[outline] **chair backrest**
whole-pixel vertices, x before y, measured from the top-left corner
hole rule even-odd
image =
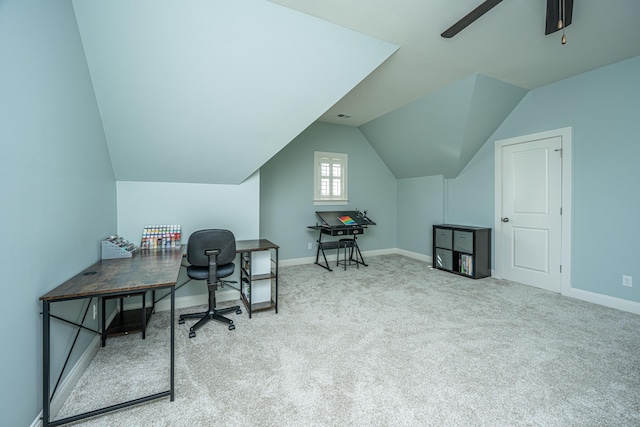
[[[187,247],[187,258],[189,263],[194,266],[203,267],[208,266],[209,260],[204,251],[214,249],[219,249],[220,253],[218,256],[218,265],[222,265],[231,263],[235,260],[236,254],[236,244],[235,237],[231,231],[222,229],[207,229],[197,231],[191,234],[188,240]]]

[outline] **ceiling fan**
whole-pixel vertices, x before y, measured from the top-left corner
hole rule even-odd
[[[573,0],[547,0],[545,36],[559,30],[571,24],[573,4]],[[442,33],[441,36],[445,38],[451,38],[468,26],[503,1],[501,0],[486,0]],[[563,44],[565,39],[563,36]]]

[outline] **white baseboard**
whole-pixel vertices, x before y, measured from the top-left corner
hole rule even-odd
[[[100,347],[101,343],[101,335],[96,335],[87,348],[59,386],[54,397],[51,402],[50,407],[50,419],[53,420],[57,415],[68,398],[74,389],[79,380],[86,370]],[[41,411],[36,419],[31,425],[31,427],[38,427],[43,425],[43,412]]]
[[[409,257],[418,260],[423,261],[427,263],[432,264],[432,256],[430,256],[418,253],[405,250],[401,249],[397,249],[397,254]]]
[[[584,301],[632,313],[636,314],[640,314],[640,303],[619,298],[596,293],[575,288],[571,288],[570,297]]]
[[[208,294],[206,293],[181,297],[176,297],[175,302],[175,308],[178,309],[202,305],[208,305]],[[238,290],[228,287],[220,289],[216,292],[216,301],[221,302],[237,300],[240,300],[240,294]],[[155,311],[170,311],[170,298],[166,297],[158,302],[155,306]]]
[[[279,260],[279,266],[281,267],[292,266],[308,264],[313,264],[315,261],[315,256],[311,257],[308,257],[291,259],[283,260]]]
[[[426,257],[427,256],[407,251],[400,252],[401,250],[394,248],[390,248],[386,249],[364,251],[362,254],[365,259],[370,256],[375,256],[393,254],[400,254],[419,259],[418,256]],[[309,264],[315,263],[316,259],[315,255],[311,257],[298,258],[283,260],[279,260],[279,266],[291,266]],[[332,251],[326,253],[327,259],[330,263],[334,263],[336,260],[337,253]],[[427,257],[430,263],[431,257]],[[321,257],[322,263],[324,261]]]
[[[56,416],[70,395],[83,374],[100,348],[101,342],[101,335],[96,335],[78,361],[69,372],[69,373],[61,383],[56,394],[51,402],[51,412],[52,418]]]
[[[571,288],[569,297],[588,302],[636,314],[640,314],[640,303],[583,290],[575,288]],[[367,251],[363,252],[363,257],[382,255],[391,254],[398,254],[422,261],[430,264],[434,261],[431,256],[426,255],[397,248],[391,248],[389,249]],[[280,261],[280,266],[290,266],[308,264],[313,264],[316,256],[310,257],[285,260]],[[330,262],[335,262],[336,257],[335,254],[330,254],[327,258]],[[496,277],[495,270],[491,270],[492,277]]]
[[[192,295],[175,298],[175,308],[178,309],[192,307],[202,305],[208,305],[208,293],[202,293],[200,294]],[[240,300],[240,294],[238,290],[228,287],[217,289],[216,296],[216,302],[222,302],[236,300]],[[170,297],[167,295],[155,304],[155,311],[157,312],[170,310]],[[124,304],[123,310],[127,310],[140,309],[142,305],[139,299],[137,301]],[[109,324],[110,320],[106,323]]]

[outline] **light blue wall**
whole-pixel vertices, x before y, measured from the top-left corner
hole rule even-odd
[[[42,368],[42,332],[39,297],[99,259],[99,240],[116,231],[116,194],[113,173],[72,6],[69,1],[3,0],[0,5],[0,148],[2,155],[0,170],[0,221],[3,225],[0,258],[5,303],[0,311],[0,334],[3,349],[0,353],[0,404],[1,424],[8,426],[29,426],[42,410],[41,388]],[[70,336],[55,334],[55,350],[68,347]],[[65,317],[78,317],[77,304],[65,304]],[[54,371],[60,365],[57,355],[52,363]]]
[[[445,222],[453,224],[461,224],[494,228],[494,178],[493,171],[494,143],[495,139],[491,139],[483,146],[472,160],[455,179],[445,180],[445,209],[446,215]]]
[[[392,174],[357,128],[323,123],[314,123],[279,153],[261,168],[260,232],[262,238],[267,238],[281,246],[280,255],[282,260],[315,256],[315,242],[318,237],[317,232],[305,228],[317,222],[316,211],[329,210],[368,210],[368,214],[378,225],[370,227],[359,243],[363,251],[396,247],[396,181]],[[348,153],[348,188],[349,204],[345,206],[313,206],[313,167],[314,151]],[[307,250],[308,242],[314,242],[314,249]]]
[[[140,243],[144,226],[156,224],[181,224],[182,242],[186,244],[189,237],[195,231],[206,228],[225,228],[231,230],[238,240],[253,239],[259,238],[260,196],[260,174],[258,171],[240,185],[217,184],[202,184],[117,181],[117,192],[118,233],[130,241]]]
[[[412,252],[430,256],[432,251],[432,225],[442,223],[444,216],[444,183],[443,176],[437,176],[403,179],[397,181],[398,194],[397,199],[398,220],[397,227],[397,247]]]
[[[621,287],[622,275],[630,275],[640,283],[639,249],[640,233],[638,222],[640,210],[640,168],[637,163],[640,155],[640,57],[636,57],[531,91],[490,139],[458,178],[448,183],[449,219],[454,222],[493,226],[494,218],[494,144],[497,140],[566,127],[573,127],[572,287],[614,297],[640,302],[640,285],[631,288]]]
[[[208,228],[223,228],[231,230],[237,240],[259,239],[260,197],[260,175],[258,171],[240,185],[117,181],[118,234],[133,242],[140,242],[143,229],[146,225],[161,224],[180,224],[182,233],[182,243],[186,244],[190,235],[195,231]],[[207,288],[204,281],[191,281],[185,286],[179,285],[188,281],[185,269],[181,269],[176,292],[176,308],[180,308],[185,296],[202,295],[202,304],[207,302]],[[232,280],[239,280],[239,269],[237,267]],[[156,298],[164,294],[158,291]],[[192,304],[193,300],[189,299],[187,304]]]

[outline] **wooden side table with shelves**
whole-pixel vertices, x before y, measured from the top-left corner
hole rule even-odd
[[[236,242],[236,252],[240,254],[240,292],[242,301],[251,319],[253,312],[273,309],[278,313],[278,254],[279,246],[266,239],[240,240]]]

